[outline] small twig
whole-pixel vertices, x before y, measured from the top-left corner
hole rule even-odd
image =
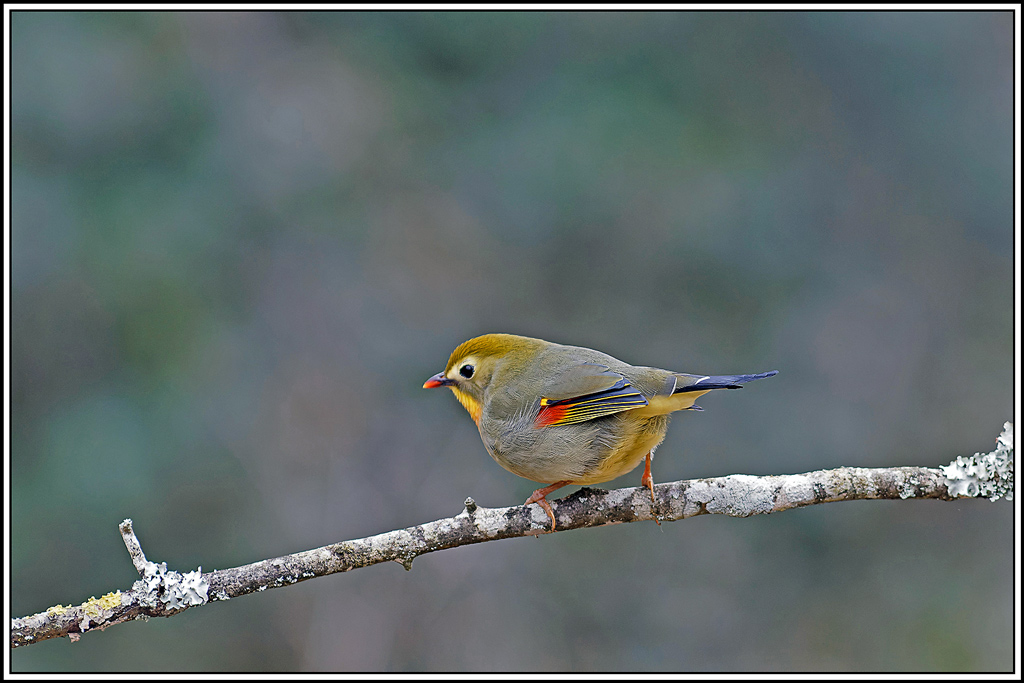
[[[145,572],[147,560],[139,542],[133,530],[133,524],[131,519],[124,519],[119,526],[122,537],[135,567],[141,577],[145,577]]]
[[[16,647],[63,635],[76,640],[83,632],[128,620],[177,614],[191,606],[221,600],[388,561],[396,561],[409,569],[416,556],[458,546],[506,538],[550,533],[550,518],[536,505],[486,509],[467,498],[463,511],[453,517],[360,539],[343,542],[235,568],[202,573],[201,569],[181,574],[146,560],[128,519],[119,527],[140,578],[125,594],[118,591],[75,607],[58,605],[36,615],[12,620],[11,647]],[[654,503],[646,486],[608,491],[585,488],[551,504],[557,519],[557,531],[655,519],[674,521],[708,513],[744,517],[828,502],[869,499],[929,499],[952,500],[971,497],[1009,498],[1013,488],[1013,429],[1008,422],[992,453],[957,459],[946,467],[842,468],[789,475],[760,476],[740,475],[656,484]]]

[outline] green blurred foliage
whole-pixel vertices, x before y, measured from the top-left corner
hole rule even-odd
[[[705,413],[677,417],[655,464],[655,480],[852,466],[936,465],[992,446],[1013,405],[1013,15],[1008,12],[523,12],[153,13],[16,11],[11,21],[12,129],[12,616],[130,586],[133,572],[115,526],[131,516],[147,555],[181,570],[222,568],[453,515],[468,494],[487,507],[517,504],[536,487],[494,465],[456,401],[419,388],[460,341],[483,332],[508,331],[597,348],[630,362],[712,374],[780,369],[778,378],[704,401]],[[14,671],[1009,671],[1013,655],[1013,506],[968,500],[960,503],[878,502],[821,506],[758,519],[701,518],[670,526],[634,525],[479,545],[421,557],[409,573],[388,564],[68,641],[52,641],[12,652]],[[637,485],[638,472],[608,485]]]

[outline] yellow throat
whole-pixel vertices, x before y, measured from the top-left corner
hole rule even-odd
[[[451,388],[455,396],[460,403],[467,411],[479,428],[480,419],[482,412],[482,406],[476,399],[469,394],[453,386]]]

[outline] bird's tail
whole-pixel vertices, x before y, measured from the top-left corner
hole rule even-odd
[[[743,384],[756,380],[773,376],[777,374],[777,369],[763,373],[736,375],[708,376],[699,377],[692,383],[685,386],[677,386],[673,393],[679,393],[695,391],[707,391],[713,389],[731,389],[742,388]],[[696,377],[692,375],[683,375],[679,372],[680,376]]]

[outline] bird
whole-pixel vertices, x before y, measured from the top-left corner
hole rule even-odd
[[[523,505],[538,503],[550,519],[553,532],[557,521],[546,496],[567,485],[587,485],[605,482],[627,473],[646,462],[640,484],[648,489],[655,504],[651,462],[655,450],[665,437],[671,412],[704,410],[693,402],[713,389],[738,389],[748,382],[776,375],[778,371],[737,375],[699,375],[629,364],[602,352],[580,346],[564,345],[526,336],[493,333],[463,341],[451,354],[445,370],[427,379],[422,388],[448,387],[476,424],[486,450],[499,465],[518,476],[547,485],[535,490]]]

